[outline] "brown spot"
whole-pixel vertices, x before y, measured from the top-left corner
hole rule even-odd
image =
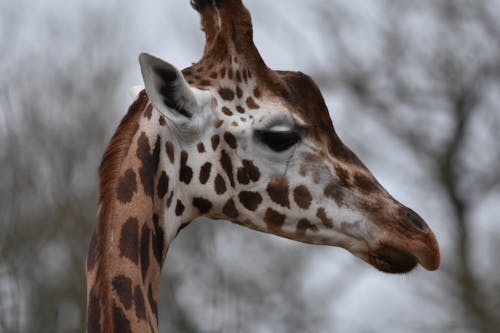
[[[200,85],[204,86],[208,86],[210,85],[210,81],[205,79],[206,80],[202,80],[200,83]]]
[[[333,228],[333,222],[326,214],[325,208],[321,207],[317,209],[317,211],[316,215],[326,227],[330,229]]]
[[[135,310],[136,316],[139,321],[142,320],[146,321],[147,320],[146,313],[145,302],[144,295],[140,287],[141,286],[136,286],[134,290],[134,298]]]
[[[224,122],[223,120],[219,119],[217,119],[214,123],[215,128],[220,128]]]
[[[339,179],[339,186],[349,188],[353,186],[352,185],[350,182],[349,172],[347,170],[340,166],[336,166],[335,168],[335,172],[337,176]]]
[[[148,119],[149,121],[150,119],[151,121],[153,108],[152,104],[148,104],[148,105],[145,110],[144,113],[144,117]]]
[[[242,90],[238,85],[236,89],[236,94],[239,99],[241,99],[243,96],[243,92]]]
[[[101,317],[101,311],[100,300],[93,286],[89,293],[88,301],[87,322],[87,328],[88,332],[97,333],[102,333],[100,321]]]
[[[252,97],[248,97],[246,101],[247,106],[251,109],[259,109],[260,107],[254,100]]]
[[[180,181],[185,183],[186,184],[190,184],[191,181],[193,176],[193,170],[187,165],[188,155],[188,154],[184,149],[181,153],[181,162],[179,174],[179,179]]]
[[[364,193],[370,193],[375,192],[380,190],[379,186],[377,182],[373,177],[369,177],[369,176],[362,173],[356,173],[354,176],[354,186],[361,190]]]
[[[155,316],[155,319],[158,320],[158,307],[157,303],[154,298],[151,284],[150,283],[148,290],[148,301],[150,305],[150,307],[152,311]]]
[[[254,182],[258,181],[260,177],[260,173],[259,169],[255,166],[253,162],[249,160],[242,160],[243,166],[238,169],[237,175],[238,181],[240,184],[247,185],[250,183],[250,180]]]
[[[217,151],[216,150],[218,147],[220,142],[220,138],[219,135],[213,135],[211,139],[211,143],[213,151]]]
[[[296,187],[294,191],[294,199],[298,206],[303,209],[308,209],[310,206],[312,201],[312,197],[309,191],[306,186],[302,185],[297,187]]]
[[[120,301],[127,310],[132,307],[132,283],[131,279],[123,275],[120,275],[113,278],[112,282],[113,290],[118,294]]]
[[[256,98],[260,98],[261,96],[261,92],[259,88],[257,87],[256,87],[253,92],[253,94]]]
[[[236,71],[236,78],[237,82],[241,82],[242,80],[241,74],[240,71]]]
[[[211,169],[212,165],[210,162],[207,162],[201,167],[200,172],[199,179],[201,184],[206,184],[210,176]]]
[[[316,169],[313,173],[313,181],[315,184],[319,184],[321,180],[321,172],[317,170]]]
[[[233,79],[234,73],[232,68],[231,67],[228,71],[228,77],[231,81]]]
[[[167,141],[165,145],[166,151],[168,157],[170,162],[173,164],[175,160],[175,157],[174,152],[175,152],[173,144],[169,141]]]
[[[282,227],[284,224],[286,217],[286,215],[280,213],[270,208],[268,208],[264,216],[264,222],[266,223],[267,227],[270,231],[276,232],[280,231]]]
[[[343,205],[344,201],[344,194],[342,189],[339,185],[332,181],[325,187],[324,192],[325,196],[328,198],[334,199],[337,204],[339,207]]]
[[[118,191],[117,196],[119,201],[123,203],[129,203],[132,199],[134,193],[137,193],[137,188],[136,175],[134,171],[130,168],[125,171],[124,175],[120,178],[118,187]]]
[[[307,169],[306,165],[302,165],[300,168],[299,173],[302,177],[306,177],[307,173]]]
[[[169,182],[169,178],[165,171],[163,171],[159,179],[157,187],[157,192],[160,199],[163,199],[166,194],[168,191]]]
[[[150,241],[150,235],[151,231],[149,227],[145,224],[144,224],[141,231],[140,254],[141,266],[142,278],[144,282],[149,268],[149,258],[150,252],[149,250],[151,246]]]
[[[223,67],[220,71],[221,79],[224,79],[226,75],[226,69],[224,68]]]
[[[210,201],[200,197],[197,197],[193,199],[193,206],[195,207],[199,210],[200,214],[205,214],[210,211],[211,207],[212,209],[212,204]]]
[[[158,213],[153,215],[153,220],[154,232],[152,237],[153,245],[153,253],[160,267],[162,266],[163,260],[164,244],[165,236],[164,231],[159,221],[159,217]]]
[[[234,99],[235,95],[234,91],[230,89],[226,88],[222,88],[219,90],[219,94],[223,100],[231,101]]]
[[[222,166],[222,167],[226,173],[230,182],[231,185],[234,189],[235,184],[234,181],[233,168],[232,164],[231,159],[227,153],[223,150],[222,149],[220,161]]]
[[[309,164],[320,164],[322,163],[322,159],[320,155],[316,154],[309,153],[305,153],[303,154],[302,154],[304,161],[308,163]]]
[[[246,122],[247,120],[247,119],[242,117],[239,119],[243,122]]]
[[[91,239],[87,256],[87,263],[86,261],[87,267],[87,272],[89,272],[93,270],[96,263],[97,251],[97,234],[95,228],[92,234]]]
[[[290,208],[289,195],[289,182],[287,176],[276,176],[272,178],[267,187],[267,191],[272,201],[284,207]]]
[[[238,127],[239,126],[237,122],[233,121],[232,124],[233,127]]]
[[[247,82],[248,80],[248,76],[245,68],[243,71],[243,78],[244,82]]]
[[[301,235],[305,235],[305,234],[307,230],[318,231],[318,229],[316,225],[310,224],[312,223],[308,220],[306,219],[302,219],[298,222],[297,227],[297,234]]]
[[[226,203],[223,208],[223,212],[227,217],[232,218],[237,218],[239,214],[237,210],[233,199],[229,199]]]
[[[166,127],[166,120],[164,116],[160,116],[159,118],[159,122],[160,126],[164,127],[165,125]]]
[[[138,141],[138,145],[136,154],[142,164],[139,170],[139,172],[145,195],[152,197],[154,193],[154,180],[159,163],[160,151],[160,138],[158,134],[155,145],[152,154],[150,151],[149,141],[147,137],[143,131]]]
[[[226,184],[223,177],[222,177],[219,173],[215,179],[215,190],[218,195],[224,194],[227,190]]]
[[[201,142],[197,144],[197,149],[199,153],[204,153],[206,151],[205,146],[202,142]]]
[[[113,319],[114,333],[132,333],[130,322],[126,317],[122,310],[113,302]]]
[[[224,106],[222,109],[222,112],[227,116],[232,116],[233,114],[233,113],[228,107]]]
[[[232,133],[228,132],[225,132],[224,135],[224,139],[229,146],[233,149],[236,149],[237,147],[237,141],[235,137]]]
[[[210,75],[211,78],[213,79],[217,79],[218,75],[216,72],[212,72]]]
[[[245,109],[243,107],[239,106],[236,107],[236,108],[238,112],[242,114],[245,113]]]
[[[134,264],[138,264],[138,252],[139,247],[138,240],[139,239],[138,220],[135,218],[130,217],[124,224],[121,229],[120,238],[120,256],[125,257],[131,260]]]
[[[181,201],[179,200],[177,200],[177,202],[175,210],[176,216],[180,217],[183,213],[185,209],[185,207]]]
[[[257,192],[244,191],[239,193],[239,199],[241,203],[242,203],[244,207],[251,211],[256,211],[259,206],[262,202],[262,196]]]

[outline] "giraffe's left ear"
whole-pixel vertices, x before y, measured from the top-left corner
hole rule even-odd
[[[193,117],[194,113],[205,103],[203,96],[198,96],[186,82],[181,72],[174,66],[160,59],[146,53],[140,53],[139,60],[146,91],[152,103],[157,110],[166,116],[172,121],[181,120],[185,121]]]

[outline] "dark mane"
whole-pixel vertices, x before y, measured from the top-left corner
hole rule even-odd
[[[149,100],[144,90],[142,90],[138,97],[130,107],[127,113],[121,121],[109,143],[103,156],[99,169],[99,203],[101,206],[101,211],[106,205],[106,201],[113,197],[116,192],[116,187],[119,175],[121,164],[128,151],[130,145],[134,135],[138,129],[139,125],[139,117],[141,113],[145,108]]]
[[[103,156],[99,169],[98,222],[92,238],[87,260],[87,270],[92,270],[97,260],[97,256],[102,245],[103,239],[98,239],[98,235],[102,234],[107,229],[106,219],[111,212],[113,198],[115,197],[119,180],[119,174],[121,165],[127,153],[134,135],[139,127],[139,117],[146,106],[148,102],[148,98],[144,90],[139,95],[137,99],[130,107],[127,113],[121,121],[110,141]]]
[[[128,152],[133,138],[139,127],[139,119],[148,102],[148,98],[144,90],[139,95],[137,99],[130,107],[127,113],[121,121],[110,141],[103,156],[99,169],[99,177],[98,222],[92,237],[87,258],[87,271],[92,271],[97,264],[97,274],[102,276],[107,274],[106,265],[106,256],[101,256],[109,241],[104,235],[108,235],[109,228],[112,228],[109,220],[113,210],[113,202],[116,197],[122,163]],[[108,280],[105,276],[97,284],[93,286],[88,295],[89,309],[88,318],[93,318],[93,321],[87,323],[88,327],[93,327],[98,324],[100,316],[100,309],[104,309],[103,315],[106,317],[112,314],[109,311],[110,305],[105,297],[101,299],[99,295],[103,295],[107,294],[110,287],[106,281]],[[111,331],[112,327],[103,327],[104,331]],[[104,320],[104,325],[112,322]]]

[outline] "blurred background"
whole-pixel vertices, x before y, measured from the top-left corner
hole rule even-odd
[[[321,87],[340,137],[357,153],[392,195],[421,214],[436,233],[442,249],[442,268],[432,273],[419,269],[405,276],[381,274],[341,249],[300,244],[222,222],[197,221],[182,232],[169,251],[163,275],[160,309],[160,330],[164,332],[464,332],[495,333],[500,328],[500,0],[351,0],[270,1],[246,0],[254,19],[255,42],[271,68],[300,70],[312,76]],[[143,50],[154,54],[182,68],[201,58],[204,40],[197,15],[186,0],[117,1],[0,0],[0,332],[83,332],[85,324],[85,258],[92,228],[96,221],[96,175],[103,149],[131,101],[127,90],[141,81],[137,56]]]

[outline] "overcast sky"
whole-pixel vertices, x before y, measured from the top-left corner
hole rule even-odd
[[[199,27],[199,18],[189,5],[189,1],[153,0],[143,2],[114,0],[105,2],[94,0],[85,2],[91,7],[116,8],[116,15],[124,15],[128,17],[126,25],[118,28],[123,31],[121,43],[125,46],[119,50],[127,53],[128,65],[122,70],[127,74],[121,86],[117,87],[117,94],[122,95],[121,108],[112,111],[122,115],[130,103],[128,88],[142,83],[137,58],[138,54],[145,51],[160,57],[180,68],[187,67],[201,57],[204,39]],[[266,63],[274,69],[298,70],[308,73],[311,68],[335,66],[332,59],[325,58],[324,38],[318,38],[318,25],[311,12],[305,11],[304,1],[294,0],[284,1],[247,0],[246,4],[252,13],[254,24],[254,39]],[[404,323],[406,315],[417,317],[432,316],[437,310],[431,306],[421,308],[422,303],[415,295],[413,288],[418,283],[436,284],[435,275],[419,269],[414,273],[402,276],[391,276],[377,272],[366,265],[360,277],[331,309],[334,318],[342,318],[346,320],[334,323],[340,332],[350,330],[346,325],[362,326],[367,322],[372,322],[377,331],[388,331],[387,322]],[[22,20],[23,24],[15,26],[20,30],[11,31],[7,24],[0,24],[0,36],[12,45],[10,52],[0,56],[0,66],[7,67],[13,58],[26,52],[43,52],[48,48],[57,50],[61,57],[78,49],[72,42],[60,44],[49,35],[52,28],[47,28],[47,24],[52,24],[54,29],[63,29],[62,35],[77,34],[82,13],[76,1],[47,0],[43,1],[22,1],[0,0],[0,7],[11,19]],[[404,175],[411,173],[418,177],[418,164],[412,162],[402,149],[390,142],[390,136],[383,133],[376,125],[369,123],[353,123],[348,103],[339,92],[334,91],[325,96],[338,132],[349,145],[349,134],[353,128],[361,132],[368,133],[375,147],[389,151],[398,151],[402,164],[406,169]],[[439,219],[443,211],[433,209],[432,203],[426,202],[426,189],[415,189],[399,174],[393,174],[394,167],[387,169],[384,161],[367,160],[368,165],[384,186],[398,199],[421,213],[436,231],[440,241],[446,246],[445,229],[432,221]],[[325,248],[321,251],[314,251],[309,274],[304,280],[305,287],[310,288],[312,297],[322,294],[315,286],[324,286],[337,273],[338,266],[331,262],[331,257],[344,263],[357,260],[343,250]],[[372,1],[353,1],[345,3],[346,10],[355,11],[360,18],[359,30],[353,34],[360,37],[352,41],[358,51],[369,53],[374,42],[366,28],[372,21],[380,20],[382,14]],[[300,32],[289,33],[288,27],[301,27]],[[414,24],[424,27],[425,23],[417,20]],[[390,313],[397,313],[399,317],[394,319]],[[329,3],[317,0],[310,3]],[[238,260],[236,255],[231,260]],[[396,325],[395,332],[400,330]]]

